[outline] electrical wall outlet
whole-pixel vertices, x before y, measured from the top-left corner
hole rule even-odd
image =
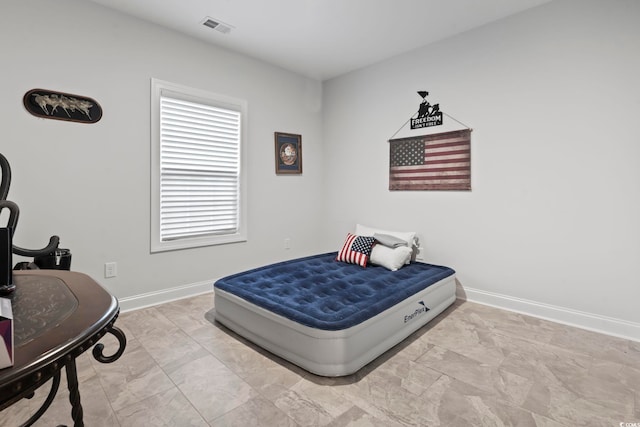
[[[109,278],[116,277],[117,275],[117,263],[115,262],[106,262],[104,266],[104,276],[105,278]]]
[[[289,238],[285,238],[284,241],[284,249],[290,249],[291,247],[291,239]]]

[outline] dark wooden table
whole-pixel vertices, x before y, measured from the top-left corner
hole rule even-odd
[[[48,409],[58,390],[61,371],[65,367],[70,395],[71,411],[75,426],[83,426],[83,413],[80,399],[75,358],[93,346],[93,355],[99,362],[112,363],[121,356],[126,346],[126,336],[114,324],[119,312],[117,299],[104,290],[98,283],[85,274],[61,270],[27,270],[14,272],[15,293],[8,296],[13,302],[15,354],[13,367],[0,369],[0,411],[22,399],[33,397],[34,391],[52,378],[51,389],[43,405],[23,426],[32,425]],[[110,356],[103,355],[104,345],[98,342],[107,332],[118,338],[119,348]]]

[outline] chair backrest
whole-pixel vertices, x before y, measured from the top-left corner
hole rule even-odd
[[[17,204],[11,201],[7,200],[8,193],[11,181],[11,169],[8,161],[5,156],[0,153],[0,169],[2,174],[0,182],[0,215],[3,209],[9,209],[9,214],[7,227],[12,229],[15,234],[19,215],[19,208]],[[12,252],[18,255],[28,257],[36,257],[46,255],[51,253],[57,249],[59,244],[59,237],[54,235],[50,239],[48,245],[40,249],[27,249],[19,247],[15,245],[12,246]]]
[[[11,180],[11,171],[9,163],[5,156],[0,153],[0,168],[1,172],[0,189],[0,215],[4,209],[9,209],[9,215],[7,225],[0,224],[0,227],[6,227],[15,230],[19,215],[19,210],[18,205],[13,202],[7,200],[8,193]]]
[[[7,159],[0,152],[0,167],[1,171],[0,192],[0,200],[6,200],[7,198],[10,185],[11,181],[11,170]]]

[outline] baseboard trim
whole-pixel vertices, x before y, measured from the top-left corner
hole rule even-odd
[[[477,303],[515,312],[600,333],[640,342],[640,324],[623,320],[537,302],[504,295],[465,287],[458,294],[458,298]]]
[[[600,333],[640,342],[640,323],[631,322],[620,319],[608,317],[557,306],[466,287],[462,288],[458,285],[458,298],[469,301],[515,312]],[[119,299],[121,312],[131,311],[203,294],[213,292],[212,284],[215,280],[205,281]]]
[[[207,293],[213,292],[213,286],[214,280],[211,280],[202,282],[175,287],[154,292],[147,293],[119,299],[119,303],[121,312],[125,312],[144,308],[182,299]]]

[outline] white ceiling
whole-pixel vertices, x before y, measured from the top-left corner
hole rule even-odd
[[[542,4],[552,0],[149,0],[88,0],[178,31],[213,44],[248,55],[316,79],[325,80],[377,62]],[[206,27],[202,23],[207,16],[233,27],[230,33],[224,34]]]

